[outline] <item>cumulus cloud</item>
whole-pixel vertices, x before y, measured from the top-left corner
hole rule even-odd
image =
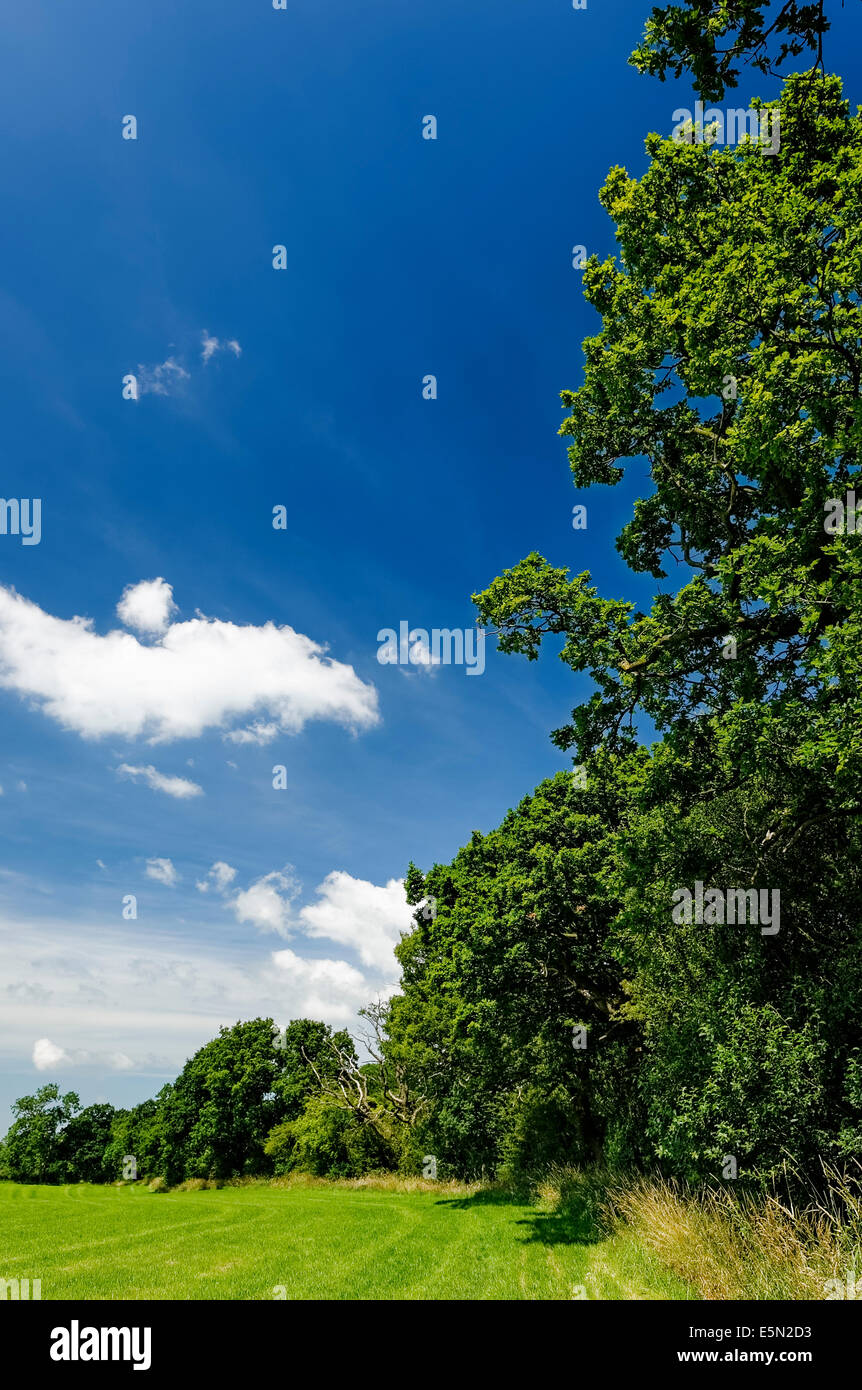
[[[150,581],[142,581],[136,584],[127,586],[117,606],[117,613],[123,624],[147,636],[160,635],[168,628],[171,618],[177,607],[173,600],[172,586],[160,577]]]
[[[290,949],[284,949],[273,953],[272,961],[278,971],[290,979],[293,992],[300,998],[304,1016],[319,1017],[325,1014],[340,1013],[349,1016],[369,1002],[369,986],[363,974],[344,960],[300,957]]]
[[[167,886],[175,886],[180,880],[180,876],[172,862],[169,858],[151,858],[146,861],[146,876]]]
[[[40,1038],[33,1044],[32,1061],[37,1070],[44,1071],[61,1064],[67,1064],[72,1060],[65,1051],[47,1038]]]
[[[239,625],[200,615],[186,622],[174,622],[155,642],[143,643],[130,633],[115,629],[102,636],[94,631],[93,620],[77,616],[67,620],[54,617],[12,589],[0,585],[0,685],[36,703],[49,718],[89,739],[106,736],[143,737],[153,744],[191,737],[252,717],[249,732],[255,741],[271,723],[282,733],[297,733],[312,719],[331,719],[355,730],[379,722],[377,691],[358,677],[352,667],[326,656],[326,648],[286,625]]]
[[[201,356],[204,364],[208,363],[212,356],[220,351],[230,351],[238,358],[241,354],[241,347],[236,339],[222,341],[209,335],[205,328],[202,332],[202,349]]]
[[[117,767],[116,773],[134,779],[141,778],[154,790],[160,791],[177,799],[186,799],[203,794],[203,790],[199,785],[188,779],[162,774],[153,765],[135,766],[124,763]]]
[[[248,889],[239,891],[228,898],[228,905],[241,923],[250,923],[262,931],[271,931],[286,937],[299,933],[308,938],[325,939],[355,951],[362,964],[389,976],[398,970],[394,949],[404,933],[412,930],[414,909],[407,903],[403,879],[393,879],[381,886],[354,877],[343,871],[332,871],[316,889],[317,901],[306,905],[294,912],[293,904],[299,892],[299,885],[290,866],[257,879]],[[235,876],[235,870],[223,864],[214,866],[207,878],[224,894]],[[216,879],[214,871],[219,868],[222,874]],[[206,892],[207,882],[198,888]]]
[[[216,861],[212,866],[203,880],[197,881],[196,886],[198,890],[206,893],[212,885],[217,892],[224,893],[236,876],[237,870],[223,861]]]
[[[240,923],[250,923],[262,931],[271,931],[287,936],[289,928],[291,913],[291,902],[298,892],[298,884],[287,867],[280,871],[275,871],[256,880],[247,890],[239,891],[231,900],[231,907]]]
[[[393,952],[403,933],[411,930],[413,909],[406,901],[404,880],[392,879],[383,887],[355,878],[342,870],[330,873],[318,887],[319,902],[302,907],[297,920],[308,936],[325,938],[356,950],[362,963],[382,971],[392,971],[397,968]]]

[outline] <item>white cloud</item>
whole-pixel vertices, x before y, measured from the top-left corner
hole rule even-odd
[[[60,1066],[96,1066],[113,1070],[132,1070],[136,1064],[123,1052],[100,1052],[94,1053],[85,1049],[74,1050],[70,1053],[55,1044],[49,1038],[41,1038],[35,1042],[32,1055],[33,1065],[40,1071],[52,1070]]]
[[[197,881],[196,886],[200,892],[207,892],[212,884],[217,892],[223,893],[236,877],[237,870],[223,861],[216,861],[212,866],[203,880]]]
[[[327,657],[325,647],[285,625],[243,626],[203,616],[172,624],[156,642],[144,644],[130,633],[115,629],[102,636],[93,630],[93,620],[76,616],[69,620],[55,618],[13,590],[0,585],[0,685],[36,702],[47,716],[88,739],[105,736],[146,737],[152,743],[199,736],[207,729],[220,729],[245,716],[266,716],[281,732],[298,733],[310,719],[330,719],[357,730],[380,722],[375,687],[360,680],[352,667]]]
[[[223,736],[225,740],[237,744],[252,744],[261,746],[273,740],[279,732],[279,725],[274,722],[257,721],[256,723],[248,727],[231,731]]]
[[[249,922],[263,931],[272,931],[287,936],[290,919],[290,905],[298,890],[298,885],[292,875],[286,870],[273,872],[258,879],[246,890],[238,892],[230,902],[239,923]]]
[[[23,793],[26,793],[28,789],[27,783],[23,780],[19,780],[17,784],[17,789]]]
[[[183,360],[171,355],[164,362],[154,365],[138,364],[136,375],[138,397],[148,394],[167,396],[178,394],[186,381],[190,380],[191,373],[183,364]],[[201,335],[201,359],[204,367],[217,352],[229,352],[238,358],[242,350],[237,339],[221,340],[212,336],[204,328]]]
[[[103,870],[106,870],[106,866],[101,859],[97,859],[96,862],[98,867]]]
[[[44,1071],[63,1063],[68,1064],[71,1060],[67,1053],[47,1038],[40,1038],[33,1044],[32,1061],[37,1070]]]
[[[384,972],[398,971],[393,951],[403,932],[411,931],[413,908],[407,903],[403,880],[392,879],[383,887],[355,878],[342,870],[330,873],[318,887],[319,902],[302,907],[298,915],[298,922],[309,937],[325,938],[356,950],[362,963]]]
[[[167,886],[174,886],[180,881],[180,877],[172,862],[169,858],[152,858],[147,860],[146,867],[146,876]]]
[[[370,1000],[395,993],[395,972],[382,976],[345,960],[313,958],[297,950],[261,950],[257,936],[240,943],[221,942],[216,951],[208,935],[189,940],[188,931],[149,924],[145,954],[133,936],[118,935],[114,925],[93,926],[78,922],[71,934],[68,918],[52,921],[21,917],[0,919],[0,1056],[44,1060],[42,1070],[89,1061],[107,1071],[130,1065],[157,1078],[150,1091],[174,1076],[187,1057],[218,1033],[220,1025],[232,1026],[237,1020],[271,1016],[283,1024],[293,1018],[315,1016],[335,1027],[362,1028],[356,1012]],[[38,1055],[33,1050],[33,1038],[40,1039]],[[6,1126],[0,1112],[0,1132]],[[63,1038],[61,1048],[52,1039]]]
[[[319,1017],[325,1014],[332,1016],[333,1012],[349,1017],[370,1001],[369,986],[362,973],[344,960],[312,958],[302,958],[288,948],[273,953],[272,960],[277,970],[289,978],[293,990],[299,999],[302,1016]]]
[[[186,799],[203,794],[203,789],[191,780],[163,774],[152,765],[142,766],[135,766],[124,763],[115,769],[118,774],[132,778],[142,778],[153,790],[157,790],[177,799]]]
[[[205,328],[202,332],[202,360],[206,365],[210,358],[219,348],[219,339],[209,336]]]
[[[153,366],[138,364],[136,375],[137,379],[138,397],[148,393],[164,396],[168,396],[178,389],[181,382],[189,379],[190,375],[173,357],[169,357],[163,363]]]
[[[150,581],[142,581],[136,584],[127,586],[117,606],[117,614],[124,625],[149,636],[160,635],[167,630],[173,613],[178,610],[173,600],[172,586],[160,577]]]
[[[217,338],[209,335],[205,328],[202,332],[202,348],[201,357],[205,365],[216,352],[227,350],[232,351],[237,358],[241,355],[241,347],[236,339],[227,340],[223,342]]]

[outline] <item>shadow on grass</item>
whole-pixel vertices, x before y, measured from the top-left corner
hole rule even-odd
[[[485,1188],[467,1196],[450,1198],[440,1198],[434,1205],[441,1206],[446,1206],[456,1210],[467,1210],[483,1205],[498,1205],[524,1207],[530,1205],[530,1197],[525,1194],[520,1194],[500,1188]]]
[[[550,1212],[534,1210],[515,1222],[515,1226],[527,1228],[522,1237],[522,1244],[537,1243],[550,1246],[571,1244],[588,1245],[597,1244],[607,1238],[607,1234],[598,1227],[588,1201],[574,1193],[558,1209]],[[522,1209],[531,1205],[529,1197],[492,1189],[482,1191],[467,1197],[440,1200],[436,1205],[444,1206],[457,1210],[466,1210],[488,1205],[517,1207]]]

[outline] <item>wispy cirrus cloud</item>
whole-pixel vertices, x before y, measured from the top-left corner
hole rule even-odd
[[[138,364],[136,374],[138,398],[146,394],[169,396],[176,393],[184,381],[190,380],[190,373],[171,355],[163,363],[152,365]]]
[[[241,348],[239,342],[235,339],[226,340],[222,341],[215,337],[209,335],[206,329],[203,329],[201,338],[202,346],[201,357],[205,366],[215,354],[221,351],[228,351],[238,358],[241,354]]]
[[[193,375],[186,364],[189,360],[188,355],[173,353],[160,363],[152,364],[139,363],[135,373],[137,389],[136,398],[149,394],[165,397],[182,394]],[[242,350],[237,338],[223,339],[211,335],[203,328],[200,339],[201,346],[200,359],[205,367],[216,354],[227,353],[237,358],[241,357]]]
[[[275,722],[257,721],[250,726],[226,733],[223,737],[226,741],[239,745],[252,745],[261,746],[273,740],[279,734],[279,725]]]

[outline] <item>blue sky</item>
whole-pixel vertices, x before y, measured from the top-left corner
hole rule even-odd
[[[49,1081],[121,1105],[150,1096],[219,1025],[258,1014],[322,1016],[340,1026],[398,977],[390,946],[409,919],[397,885],[408,864],[448,860],[474,829],[488,830],[541,779],[571,765],[547,737],[589,690],[548,653],[532,665],[488,650],[485,670],[383,666],[377,659],[379,629],[472,627],[471,594],[532,549],[576,571],[589,569],[604,594],[648,600],[613,549],[637,486],[576,494],[565,459],[558,391],[581,384],[581,340],[598,327],[571,263],[574,244],[606,256],[615,241],[596,194],[612,164],[642,173],[646,132],[670,133],[674,108],[694,105],[689,84],[659,84],[626,66],[649,7],[634,0],[592,0],[579,12],[562,0],[290,1],[284,13],[265,0],[154,0],[146,6],[32,1],[4,17],[2,286],[3,496],[42,499],[41,543],[0,534],[0,958],[0,1132],[13,1098]],[[854,103],[861,99],[858,6],[837,12],[830,47]],[[729,105],[776,94],[776,84],[751,76]],[[588,503],[587,531],[572,530],[572,505]],[[137,117],[137,140],[121,138],[125,115]],[[137,377],[138,400],[123,399],[123,377]],[[437,140],[421,138],[427,114],[438,118]],[[286,270],[273,270],[273,246],[287,247]],[[422,398],[426,375],[437,377],[437,399]],[[286,529],[273,530],[273,507],[286,508]],[[286,767],[286,789],[273,788],[273,766]],[[126,896],[137,898],[137,919],[121,915]]]

